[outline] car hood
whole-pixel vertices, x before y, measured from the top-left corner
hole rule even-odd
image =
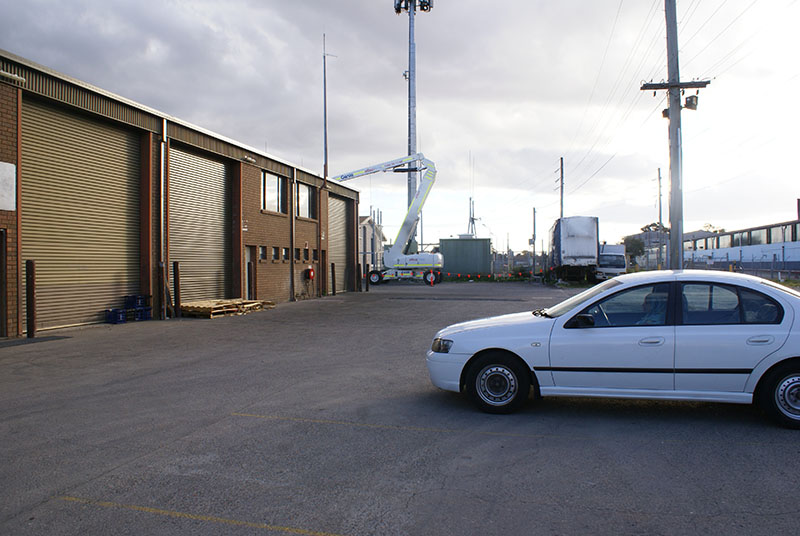
[[[469,321],[451,325],[439,331],[436,336],[441,338],[466,337],[470,338],[474,336],[482,338],[489,336],[501,336],[512,333],[517,334],[523,331],[529,335],[535,333],[542,333],[548,331],[554,319],[538,316],[534,316],[531,311],[527,311]]]

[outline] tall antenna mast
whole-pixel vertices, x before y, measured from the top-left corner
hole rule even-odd
[[[476,219],[474,216],[474,200],[470,197],[469,201],[470,203],[470,210],[468,228],[467,234],[471,235],[476,236],[476,230],[475,223]]]
[[[408,156],[417,154],[416,109],[416,64],[415,41],[415,17],[418,4],[421,11],[428,12],[433,8],[433,0],[394,0],[394,8],[396,15],[406,10],[409,15],[409,63],[408,70],[404,72],[404,76],[408,82]],[[408,170],[408,204],[410,207],[416,194],[417,184],[417,170]],[[415,242],[416,228],[410,239]]]

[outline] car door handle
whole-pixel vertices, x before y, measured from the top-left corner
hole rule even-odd
[[[774,336],[765,335],[760,336],[754,336],[747,339],[747,345],[764,345],[771,344],[774,340]]]
[[[664,344],[665,340],[663,337],[650,337],[639,340],[639,345],[644,346],[658,346]]]

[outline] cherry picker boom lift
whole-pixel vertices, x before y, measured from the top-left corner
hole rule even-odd
[[[436,169],[433,162],[425,158],[421,152],[413,155],[400,158],[333,177],[332,180],[343,182],[379,172],[393,171],[402,173],[424,170],[423,177],[394,242],[388,250],[384,252],[382,270],[371,270],[368,276],[371,284],[398,279],[424,280],[428,285],[441,281],[441,271],[444,260],[440,253],[428,253],[406,254],[410,239],[413,235],[422,208],[435,181]],[[408,167],[400,169],[403,165]]]

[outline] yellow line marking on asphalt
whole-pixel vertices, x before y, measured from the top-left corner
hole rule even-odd
[[[241,413],[235,412],[231,414],[235,416],[269,420],[293,422],[317,424],[326,424],[375,429],[422,432],[445,433],[467,433],[490,436],[510,437],[521,438],[538,438],[549,437],[544,434],[523,434],[496,432],[490,432],[461,429],[453,429],[409,426],[397,425],[386,425],[333,420],[303,418],[287,417],[272,415],[265,415]]]
[[[124,504],[107,501],[102,501],[91,499],[68,496],[63,496],[58,498],[65,501],[107,508],[112,508],[136,511],[176,518],[187,519],[236,526],[240,526],[301,535],[306,536],[342,536],[333,533],[314,531],[289,527],[273,525],[263,523],[251,522],[237,520],[205,515],[201,515],[142,506]]]

